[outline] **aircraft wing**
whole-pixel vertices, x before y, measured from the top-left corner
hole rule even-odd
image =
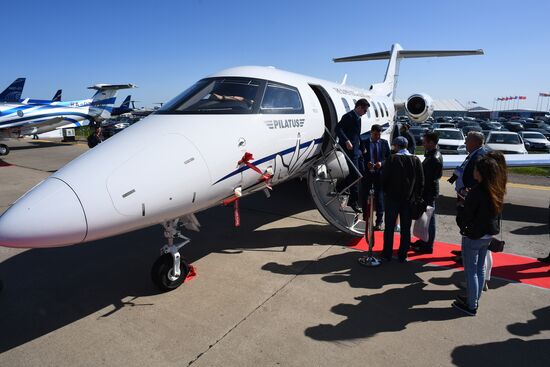
[[[505,154],[504,156],[508,167],[550,167],[550,154]],[[466,155],[443,155],[443,169],[453,169],[462,164],[466,157]]]
[[[64,120],[64,117],[56,117],[41,121],[33,121],[25,125],[21,126],[25,128],[29,127],[38,128],[46,126],[54,125],[58,124]]]

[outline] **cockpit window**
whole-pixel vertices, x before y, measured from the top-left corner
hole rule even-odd
[[[268,82],[266,88],[260,107],[260,112],[267,114],[292,114],[303,113],[303,105],[299,94],[296,88],[276,83]]]
[[[244,78],[215,78],[203,79],[164,105],[157,113],[209,114],[239,114],[256,113],[258,106],[258,99],[265,83],[259,80]]]

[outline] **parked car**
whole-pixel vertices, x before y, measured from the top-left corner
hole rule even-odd
[[[422,139],[425,133],[430,130],[428,128],[420,127],[411,127],[409,130],[409,131],[413,136],[417,145],[422,145]]]
[[[461,129],[465,137],[470,131],[475,131],[482,132],[482,128],[478,125],[477,124],[475,125],[469,125],[465,126]]]
[[[523,131],[524,129],[523,125],[519,122],[515,121],[508,121],[506,122],[502,122],[502,126],[504,126],[508,131],[515,132]]]
[[[432,124],[432,128],[433,130],[437,129],[448,128],[454,128],[456,127],[454,123],[446,122],[439,122],[441,123],[436,123]]]
[[[492,131],[488,136],[485,146],[490,150],[496,150],[501,152],[504,154],[526,154],[528,153],[525,147],[522,139],[518,133],[514,132]]]
[[[519,134],[523,138],[524,144],[527,150],[550,151],[550,143],[544,135],[538,132],[528,131],[524,131]]]
[[[137,118],[125,118],[121,119],[117,119],[109,120],[105,121],[102,125],[102,133],[104,138],[106,139],[120,132],[134,123],[140,119]]]
[[[546,129],[538,128],[529,128],[531,129],[527,129],[524,131],[529,131],[538,132],[542,134],[546,139],[550,141],[550,131],[544,130]]]
[[[442,128],[432,130],[439,135],[439,141],[438,145],[441,153],[444,154],[459,154],[458,148],[464,145],[465,138],[461,130],[454,128]]]
[[[454,125],[458,128],[461,129],[466,126],[479,126],[479,124],[477,122],[468,120],[463,120],[465,121],[459,121]]]
[[[487,122],[483,121],[485,122],[479,122],[479,126],[483,129],[481,130],[500,130],[502,129],[502,125],[500,123],[496,122]]]

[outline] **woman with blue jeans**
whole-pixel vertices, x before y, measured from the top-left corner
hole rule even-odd
[[[506,188],[506,170],[503,156],[499,153],[479,158],[476,163],[474,171],[474,178],[478,184],[468,192],[464,205],[457,216],[457,220],[462,236],[462,251],[467,293],[466,297],[459,296],[453,304],[454,307],[472,316],[476,314],[479,300],[485,280],[485,260],[492,237],[500,232],[499,221],[503,205],[503,201]]]

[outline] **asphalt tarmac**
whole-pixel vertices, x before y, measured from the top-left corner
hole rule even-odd
[[[413,261],[403,264],[394,262],[375,269],[365,269],[355,262],[360,253],[345,246],[351,240],[326,223],[315,209],[306,192],[305,182],[294,181],[275,187],[271,199],[260,193],[241,200],[241,228],[234,228],[232,208],[215,207],[197,215],[203,231],[187,233],[193,241],[182,250],[182,256],[196,267],[198,276],[171,293],[158,293],[150,279],[149,271],[164,241],[160,225],[98,241],[63,248],[23,250],[0,248],[0,277],[4,285],[0,297],[0,366],[337,366],[444,366],[509,365],[550,366],[550,290],[493,278],[489,291],[482,296],[477,317],[466,317],[450,306],[459,291],[453,284],[464,279],[460,270],[435,267]],[[550,179],[511,178],[509,189],[504,210],[503,232],[507,252],[533,257],[546,256],[550,250],[547,221]],[[88,149],[86,145],[24,141],[9,144],[13,151],[3,160],[13,166],[0,166],[0,213],[18,197],[67,162]],[[437,239],[446,243],[461,243],[454,221],[452,187],[442,180],[442,196],[438,202]]]

